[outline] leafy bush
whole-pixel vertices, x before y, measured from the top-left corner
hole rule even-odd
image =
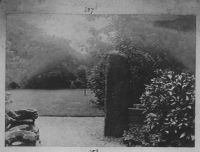
[[[149,135],[161,133],[157,141],[157,146],[194,146],[194,121],[195,115],[194,111],[195,107],[195,92],[194,94],[195,86],[195,79],[193,75],[186,73],[176,74],[172,71],[164,71],[158,70],[157,73],[160,77],[153,78],[150,85],[146,85],[145,91],[140,98],[142,103],[144,104],[145,110],[146,119],[145,124],[148,129]],[[156,146],[154,141],[152,145]]]
[[[142,125],[134,124],[133,127],[132,125],[128,131],[124,131],[124,133],[122,139],[123,143],[127,145],[128,147],[143,146],[143,147],[156,146],[159,144],[160,140],[160,133],[149,134],[149,129],[146,125]]]
[[[93,67],[88,77],[88,87],[94,92],[96,99],[97,97],[97,102],[96,102],[97,104],[102,106],[104,105],[105,95],[105,66],[103,62],[99,62],[99,64]]]
[[[131,127],[128,131],[124,131],[122,139],[123,143],[127,145],[129,147],[140,145],[145,145],[146,141],[145,143],[145,139],[146,129],[143,127],[145,126],[139,125],[135,125]]]

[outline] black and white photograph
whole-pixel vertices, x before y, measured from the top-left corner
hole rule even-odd
[[[112,14],[108,13],[100,14],[94,13],[98,6],[96,2],[93,8],[86,7],[82,10],[86,14],[54,13],[21,13],[13,12],[6,14],[5,85],[5,147],[22,147],[26,146],[37,147],[154,147],[195,147],[195,116],[196,60],[196,14]],[[29,4],[41,8],[48,4],[48,9],[58,9],[53,1],[39,0],[33,3]],[[17,9],[23,10],[23,0]]]

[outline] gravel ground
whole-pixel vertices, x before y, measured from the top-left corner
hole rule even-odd
[[[103,136],[104,128],[104,117],[39,117],[36,121],[36,125],[39,127],[40,131],[41,146],[55,146],[76,147],[120,147],[124,146],[124,145],[120,143],[120,139],[112,138],[107,138]]]

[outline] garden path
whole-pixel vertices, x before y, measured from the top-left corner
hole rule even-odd
[[[36,120],[36,124],[40,131],[41,146],[55,146],[76,147],[119,147],[124,146],[124,145],[120,143],[119,139],[107,138],[103,136],[104,128],[104,117],[40,117]]]

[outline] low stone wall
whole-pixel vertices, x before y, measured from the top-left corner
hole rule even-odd
[[[15,111],[9,109],[9,103],[10,105],[13,101],[10,98],[10,93],[8,92],[6,92],[5,108],[5,146],[36,146],[37,143],[40,143],[39,134],[39,130],[35,125],[35,118],[36,120],[38,118],[38,114],[37,110],[31,109],[27,109]]]

